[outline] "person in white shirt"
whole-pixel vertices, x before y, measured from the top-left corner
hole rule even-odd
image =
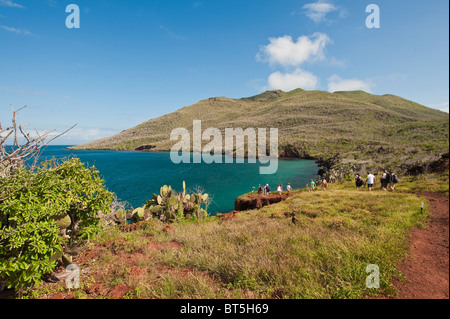
[[[280,185],[277,186],[277,191],[278,195],[281,195],[282,191],[282,186]]]
[[[372,187],[374,186],[376,180],[374,175],[369,172],[367,178],[368,190],[371,191],[372,191]]]

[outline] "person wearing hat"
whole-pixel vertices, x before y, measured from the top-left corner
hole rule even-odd
[[[290,184],[289,182],[286,188],[286,189],[288,193],[289,194],[292,189],[291,185]]]

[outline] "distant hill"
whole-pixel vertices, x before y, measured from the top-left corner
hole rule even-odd
[[[175,142],[170,140],[170,133],[174,128],[183,127],[192,132],[193,120],[202,120],[202,129],[213,127],[220,129],[223,133],[225,128],[279,128],[279,153],[281,157],[314,158],[329,166],[349,165],[356,169],[391,167],[404,170],[411,165],[436,159],[449,150],[449,115],[394,95],[374,95],[361,91],[341,92],[307,91],[297,89],[289,92],[270,91],[251,97],[236,99],[221,97],[210,98],[180,109],[174,112],[148,121],[113,136],[74,147],[78,150],[98,149],[103,150],[137,150],[168,151]]]

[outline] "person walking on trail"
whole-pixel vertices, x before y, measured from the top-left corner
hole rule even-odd
[[[375,185],[376,179],[374,175],[369,172],[368,173],[367,178],[367,182],[368,190],[371,191],[372,191],[373,186]]]
[[[388,178],[388,174],[386,170],[384,170],[382,176],[380,180],[381,184],[381,189],[385,191],[387,191],[388,181],[387,176]]]
[[[356,176],[356,180],[355,185],[356,183],[356,189],[359,191],[362,186],[364,186],[365,183],[361,176],[357,175]]]
[[[389,177],[388,183],[389,181],[389,187],[391,191],[395,191],[395,185],[399,182],[398,177],[392,172],[394,171],[389,171],[388,177]]]
[[[279,184],[277,187],[277,194],[280,195],[281,195],[282,191],[282,186]]]
[[[288,192],[292,191],[292,188],[289,182],[286,188],[287,192],[290,193]]]
[[[258,190],[258,195],[261,195],[263,193],[263,189],[261,185],[259,183]]]
[[[322,181],[322,185],[321,187],[322,191],[325,191],[327,189],[328,185],[327,181],[325,180],[327,179],[323,179]]]
[[[265,188],[266,194],[267,196],[270,192],[270,189],[269,184],[266,184]]]
[[[310,181],[309,188],[310,193],[312,191],[314,191],[315,187],[315,183],[312,178]]]

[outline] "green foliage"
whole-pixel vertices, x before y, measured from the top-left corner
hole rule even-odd
[[[187,216],[193,216],[199,219],[207,216],[206,210],[202,208],[202,204],[206,203],[208,198],[208,194],[194,193],[190,195],[186,193],[186,186],[183,180],[183,192],[177,193],[169,186],[164,185],[160,191],[160,195],[153,194],[153,200],[146,203],[146,207],[155,213],[154,216],[163,220],[177,219],[178,220],[183,219]]]
[[[23,169],[17,171],[9,178],[0,180],[0,186],[5,190],[6,198],[0,199],[0,275],[8,281],[8,286],[19,291],[29,288],[40,282],[43,275],[50,272],[55,266],[57,262],[57,257],[62,255],[64,244],[60,231],[68,231],[72,240],[79,238],[88,238],[99,230],[99,219],[97,215],[98,211],[108,211],[114,195],[106,189],[96,167],[86,168],[78,159],[74,158],[57,165],[54,161],[45,162],[39,166],[34,171]],[[68,215],[71,221],[67,224]],[[58,223],[65,220],[66,223]]]
[[[192,194],[186,194],[186,186],[183,180],[183,192],[178,193],[169,186],[165,185],[160,188],[160,194],[152,194],[152,200],[148,200],[145,205],[134,210],[131,214],[131,222],[138,222],[151,219],[152,218],[156,218],[162,221],[176,220],[178,221],[192,217],[199,219],[207,217],[208,194],[204,194],[200,191]],[[116,212],[116,220],[120,220],[120,215],[119,217]]]

